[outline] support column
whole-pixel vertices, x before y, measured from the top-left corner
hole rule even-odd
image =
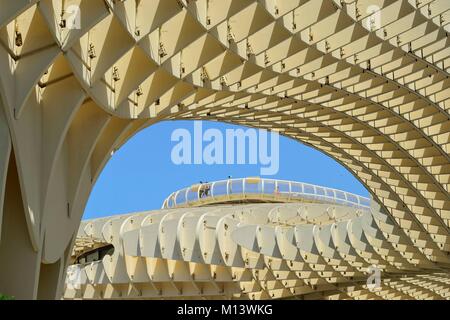
[[[7,173],[6,188],[4,199],[1,239],[0,240],[0,292],[5,295],[12,296],[16,299],[35,299],[37,296],[37,289],[39,281],[40,261],[40,253],[35,251],[31,244],[24,211],[16,165],[13,152],[12,153]]]
[[[54,300],[60,298],[59,285],[62,274],[64,270],[64,263],[61,263],[61,260],[59,260],[52,264],[41,264],[40,269],[39,283],[38,290],[37,298],[41,300]]]

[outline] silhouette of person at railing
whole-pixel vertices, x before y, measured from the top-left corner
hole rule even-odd
[[[203,183],[204,182],[200,181],[199,195],[199,199],[200,198],[208,197],[211,189],[211,185],[207,182]]]
[[[202,181],[198,182],[200,183],[199,192],[199,198],[203,198],[204,194],[203,186],[203,182]]]
[[[207,181],[206,184],[204,188],[204,196],[207,197],[209,196],[209,193],[211,189],[211,186]]]

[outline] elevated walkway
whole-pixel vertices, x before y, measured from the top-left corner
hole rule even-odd
[[[172,193],[163,203],[162,209],[194,207],[223,204],[262,203],[323,203],[344,205],[366,209],[370,207],[370,198],[366,198],[358,195],[335,189],[306,183],[262,178],[258,177],[247,177],[249,178],[230,179],[208,183],[196,184]]]

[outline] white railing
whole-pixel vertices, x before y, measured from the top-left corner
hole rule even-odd
[[[243,199],[248,199],[266,196],[271,199],[292,202],[305,200],[347,205],[355,207],[370,208],[370,199],[358,195],[335,189],[306,183],[260,178],[249,178],[231,179],[194,185],[172,193],[164,202],[162,209],[182,207],[209,202],[239,199],[241,195]]]

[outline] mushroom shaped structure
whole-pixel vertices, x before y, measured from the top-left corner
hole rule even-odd
[[[219,299],[276,299],[285,298],[326,299],[450,299],[450,275],[435,265],[421,258],[414,247],[374,201],[353,195],[359,204],[334,197],[326,197],[327,192],[344,195],[349,201],[352,195],[342,191],[301,183],[268,179],[245,178],[192,186],[174,193],[174,205],[168,205],[168,199],[161,210],[83,221],[79,231],[72,261],[66,281],[64,299],[193,299],[198,298]],[[192,201],[180,202],[178,195],[195,191],[199,196],[207,187],[212,191],[202,197],[192,197]],[[233,187],[233,192],[214,193],[222,188],[222,184]],[[296,187],[310,187],[314,192],[293,192]],[[291,193],[282,195],[282,188]]]
[[[65,272],[84,208],[94,184],[111,155],[141,129],[163,120],[205,119],[273,130],[326,153],[351,171],[366,187],[388,217],[402,244],[415,250],[412,258],[448,272],[450,265],[450,53],[449,44],[450,0],[436,0],[179,0],[0,0],[0,270],[0,289],[3,294],[20,298],[52,299],[61,297]]]

